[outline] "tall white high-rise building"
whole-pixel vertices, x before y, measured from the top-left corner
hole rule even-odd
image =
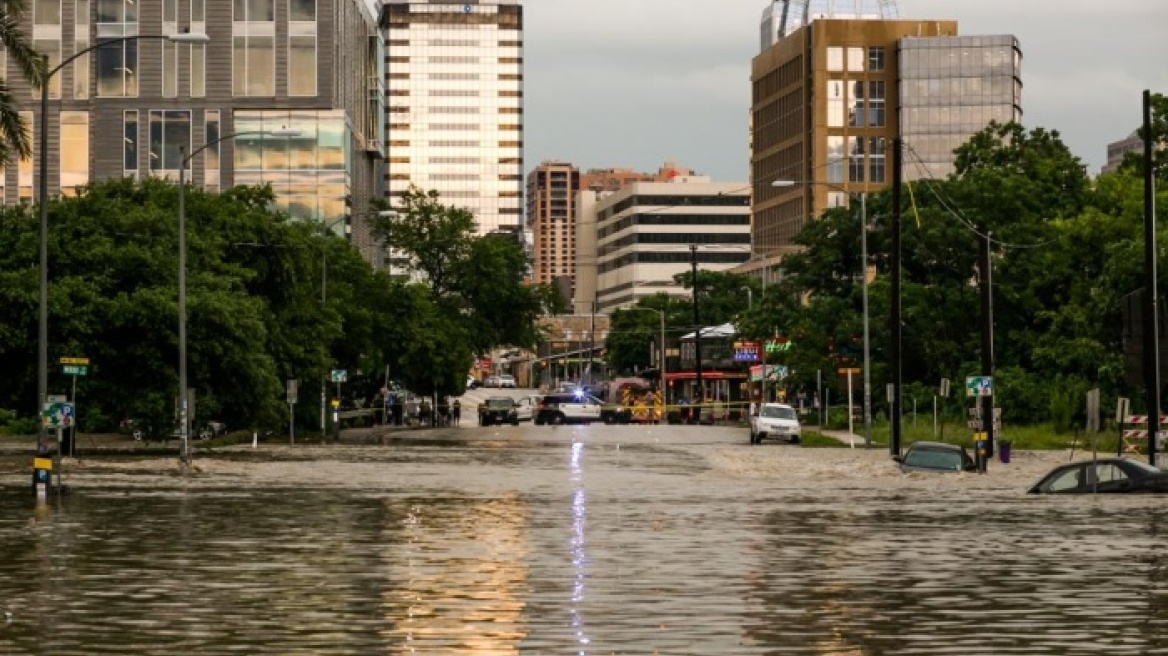
[[[470,0],[454,3],[447,0],[387,0],[386,76],[387,112],[387,193],[392,200],[412,184],[426,190],[437,190],[444,203],[467,208],[476,216],[479,235],[499,231],[521,231],[523,220],[523,28],[521,0]]]

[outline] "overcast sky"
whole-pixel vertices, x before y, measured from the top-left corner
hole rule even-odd
[[[759,50],[759,22],[767,0],[525,0],[525,155],[528,170],[545,160],[567,160],[581,169],[623,167],[654,171],[668,159],[720,181],[748,180],[748,118],[750,102],[750,62]],[[1022,53],[1024,125],[1058,131],[1069,148],[1096,174],[1106,159],[1106,144],[1124,138],[1141,123],[1141,91],[1168,92],[1168,0],[899,0],[901,18],[957,19],[960,34],[1012,34],[1020,40]]]

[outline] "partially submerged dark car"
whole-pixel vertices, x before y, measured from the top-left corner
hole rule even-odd
[[[517,426],[519,422],[515,400],[510,397],[488,397],[478,406],[479,424],[483,426],[508,423]]]
[[[1168,493],[1168,473],[1146,463],[1127,458],[1105,458],[1092,460],[1085,460],[1063,465],[1054,469],[1031,487],[1028,492],[1034,494],[1149,493]]]
[[[939,442],[921,441],[912,444],[903,456],[894,456],[893,460],[898,463],[902,472],[924,471],[929,472],[953,472],[974,471],[978,470],[975,463],[963,446]]]

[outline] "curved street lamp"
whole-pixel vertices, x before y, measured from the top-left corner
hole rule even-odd
[[[259,134],[281,137],[292,137],[299,136],[301,130],[284,128],[268,131],[247,131],[223,135],[197,148],[188,155],[185,151],[185,146],[179,146],[180,159],[178,203],[178,286],[179,378],[180,457],[180,462],[185,465],[190,464],[190,450],[189,443],[190,429],[187,359],[186,272],[186,263],[185,190],[186,184],[185,173],[188,163],[197,155],[208,148],[227,140],[246,135]]]
[[[870,449],[872,436],[870,365],[870,346],[868,288],[867,224],[866,193],[856,193],[836,184],[820,181],[775,180],[771,183],[773,187],[783,188],[801,185],[808,186],[819,185],[831,188],[846,194],[854,201],[858,200],[861,206],[862,299],[863,329],[863,367],[865,447]]]
[[[48,104],[51,78],[66,66],[87,53],[110,44],[149,39],[161,39],[179,43],[206,44],[211,39],[204,33],[179,33],[166,35],[138,35],[104,39],[93,45],[74,53],[46,73],[41,83],[39,153],[39,174],[38,195],[40,222],[39,233],[39,273],[38,354],[38,397],[37,404],[38,436],[37,447],[38,455],[45,455],[48,451],[44,422],[38,415],[44,407],[47,396],[48,346],[48,181],[47,169],[48,157]]]

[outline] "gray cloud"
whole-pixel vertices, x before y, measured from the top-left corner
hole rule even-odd
[[[749,164],[748,132],[751,58],[758,53],[758,22],[766,2],[755,0],[529,0],[525,3],[526,153],[530,167],[545,159],[567,160],[583,168],[622,166],[654,171],[664,160],[673,160],[724,181],[746,180]],[[1141,90],[1168,92],[1168,42],[1161,36],[1168,21],[1168,4],[1159,0],[1028,0],[900,0],[901,17],[957,19],[962,34],[1013,34],[1019,38],[1023,52],[1023,100],[1026,126],[1058,130],[1072,151],[1095,171],[1104,162],[1106,144],[1128,135],[1139,123]]]

